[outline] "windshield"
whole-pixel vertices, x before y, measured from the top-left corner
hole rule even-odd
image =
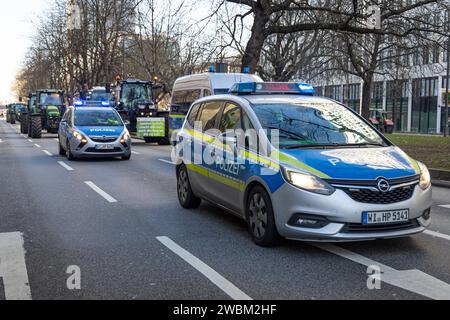
[[[124,125],[119,115],[115,111],[111,110],[79,110],[75,112],[75,113],[74,125],[79,127],[86,126],[100,127],[115,126],[119,127]]]
[[[105,92],[107,91],[103,91],[97,90],[99,91],[93,91],[89,99],[89,100],[94,101],[109,101],[110,99],[110,93]]]
[[[152,98],[151,86],[146,84],[124,84],[122,90],[121,102],[128,106],[132,103],[137,100],[145,100],[150,101]]]
[[[379,134],[357,116],[343,106],[333,103],[314,104],[305,106],[301,104],[290,103],[288,104],[255,104],[253,108],[263,128],[268,130],[269,139],[273,141],[272,130],[279,130],[279,143],[281,148],[298,147],[311,147],[323,145],[340,146],[361,145],[370,144],[384,146],[385,142]]]
[[[59,93],[41,93],[40,96],[40,104],[43,105],[62,105],[63,103],[63,98],[61,94]]]

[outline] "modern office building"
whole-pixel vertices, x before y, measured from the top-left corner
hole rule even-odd
[[[407,57],[410,67],[408,71],[403,73],[405,76],[395,79],[391,76],[376,76],[372,91],[372,103],[371,108],[385,110],[395,123],[395,131],[400,132],[406,132],[432,134],[442,133],[446,123],[445,110],[446,67],[448,59],[448,53],[441,49],[433,52],[426,51],[420,55],[412,54]],[[314,81],[318,95],[322,95],[344,103],[359,112],[361,107],[361,94],[362,82],[357,76],[342,75],[341,76],[323,77]]]

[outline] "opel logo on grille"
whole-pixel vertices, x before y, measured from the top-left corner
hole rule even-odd
[[[385,179],[381,179],[379,180],[378,181],[378,190],[381,192],[386,193],[390,190],[390,186],[389,182]]]

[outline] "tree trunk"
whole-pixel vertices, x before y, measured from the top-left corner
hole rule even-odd
[[[242,71],[244,71],[244,68],[249,67],[251,73],[256,73],[258,64],[259,63],[263,46],[267,37],[266,32],[266,25],[269,21],[269,17],[259,5],[255,6],[254,21],[251,32],[251,36],[247,44],[242,60]]]
[[[362,90],[362,95],[361,102],[362,108],[361,113],[362,117],[363,117],[368,120],[370,118],[371,98],[373,79],[373,77],[369,77],[369,78],[364,80]]]

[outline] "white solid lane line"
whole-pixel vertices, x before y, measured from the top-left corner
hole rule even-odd
[[[173,165],[177,164],[173,162],[168,160],[162,159],[158,159],[159,161],[167,164]]]
[[[436,300],[446,300],[450,299],[450,285],[419,270],[415,270],[399,271],[358,254],[337,246],[329,244],[314,244],[315,247],[368,267],[373,266],[377,266],[381,268],[382,273],[381,280],[386,283],[415,293]]]
[[[25,260],[25,254],[23,237],[21,233],[17,232],[7,233],[0,234],[0,276],[3,280],[4,289],[6,300],[31,300],[31,292],[29,284],[28,275]]]
[[[233,284],[218,273],[199,259],[178,245],[169,238],[167,237],[157,237],[157,240],[190,265],[211,281],[215,285],[219,288],[234,300],[254,300],[243,292]]]
[[[53,156],[53,154],[46,150],[43,150],[44,153],[49,156]]]
[[[117,203],[118,201],[101,189],[91,181],[87,181],[84,183],[90,187],[90,188],[101,196],[110,203]]]
[[[439,205],[439,207],[446,208],[446,209],[450,209],[450,205]]]
[[[35,147],[40,148],[41,148],[41,146],[37,144],[34,144]]]
[[[62,167],[68,171],[73,171],[75,170],[64,162],[62,161],[58,161],[58,164],[62,166]]]
[[[450,236],[448,235],[433,231],[427,230],[425,231],[424,232],[424,233],[430,236],[435,237],[441,238],[447,240],[449,240],[450,242]]]

